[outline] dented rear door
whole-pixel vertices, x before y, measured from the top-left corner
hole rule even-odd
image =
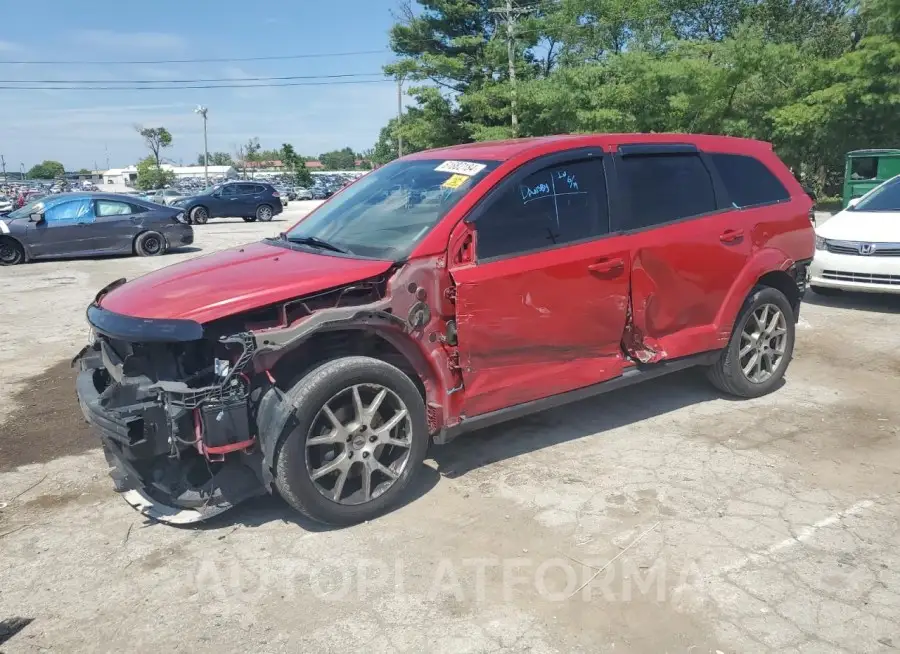
[[[684,356],[721,347],[716,318],[730,288],[750,257],[752,236],[751,215],[728,206],[715,170],[704,155],[691,146],[659,148],[632,146],[615,158],[617,184],[613,192],[615,208],[611,215],[611,227],[626,235],[631,262],[631,318],[624,344],[631,357],[646,363]]]
[[[623,360],[620,347],[628,301],[630,260],[621,238],[609,234],[607,197],[601,153],[563,158],[555,157],[528,166],[493,192],[474,222],[476,262],[450,267],[458,293],[456,303],[460,364],[464,385],[464,415],[477,415],[597,383],[621,375]]]

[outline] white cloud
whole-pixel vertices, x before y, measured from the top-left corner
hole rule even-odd
[[[186,39],[176,34],[160,32],[133,32],[106,30],[78,30],[72,34],[72,40],[79,45],[100,49],[123,49],[127,48],[154,51],[164,51],[183,50],[187,45]]]
[[[0,40],[0,52],[9,53],[14,52],[18,52],[21,48],[18,44],[8,41]]]

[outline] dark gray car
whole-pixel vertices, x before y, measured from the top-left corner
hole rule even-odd
[[[36,259],[121,254],[136,254],[142,256],[154,256],[164,254],[169,249],[193,243],[193,230],[186,222],[183,209],[162,206],[130,196],[100,193],[72,193],[49,196],[28,204],[0,219],[0,265],[14,265]]]

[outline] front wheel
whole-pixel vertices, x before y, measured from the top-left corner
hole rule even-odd
[[[411,379],[397,368],[383,361],[366,357],[345,357],[324,363],[306,375],[288,392],[287,405],[295,407],[281,434],[275,461],[275,480],[278,491],[291,506],[314,520],[333,525],[348,525],[375,518],[397,504],[414,476],[422,466],[428,443],[424,401]]]
[[[8,266],[20,264],[25,261],[25,253],[23,247],[16,241],[10,238],[0,238],[0,266]]]
[[[258,207],[256,213],[256,217],[259,221],[264,222],[268,222],[272,220],[273,214],[273,209],[268,205],[263,204]]]
[[[792,357],[795,339],[795,325],[794,312],[785,295],[773,287],[756,287],[745,302],[735,324],[730,341],[717,362],[708,369],[708,378],[719,390],[736,396],[749,398],[762,396],[772,391],[781,380]]]

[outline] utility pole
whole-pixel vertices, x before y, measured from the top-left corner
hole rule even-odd
[[[398,76],[397,81],[397,89],[398,131],[398,158],[403,157],[402,136],[400,129],[402,125],[402,86],[403,78]]]
[[[208,164],[209,160],[208,153],[207,128],[207,120],[208,108],[200,105],[193,111],[202,116],[204,129],[204,170],[205,184],[208,189],[209,186]]]
[[[108,147],[105,143],[104,147],[105,151],[106,165],[108,171],[110,167],[108,149]],[[95,164],[95,171],[96,169],[96,162]]]
[[[2,170],[3,174],[4,182],[9,181],[7,180],[6,171],[6,167],[5,156],[1,154],[0,155],[0,164],[2,164]]]
[[[502,16],[506,23],[509,76],[511,87],[511,122],[513,137],[517,136],[518,130],[517,103],[517,97],[515,63],[515,25],[518,18],[534,10],[534,7],[515,7],[512,0],[505,0],[505,7],[493,8],[488,11]]]

